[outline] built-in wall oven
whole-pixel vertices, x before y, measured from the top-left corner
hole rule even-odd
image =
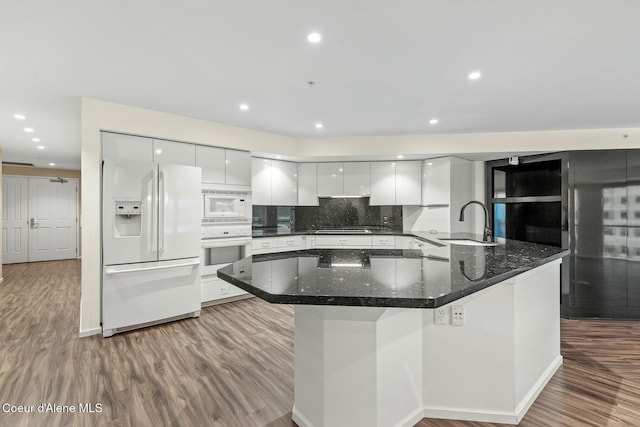
[[[202,253],[201,260],[202,272],[201,281],[202,287],[201,300],[202,306],[217,304],[252,296],[243,290],[217,278],[217,270],[229,264],[251,255],[251,224],[219,224],[203,223],[202,230]]]

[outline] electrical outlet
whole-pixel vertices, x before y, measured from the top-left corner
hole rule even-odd
[[[451,324],[455,326],[462,326],[464,323],[464,310],[462,305],[452,305],[451,308]]]
[[[434,310],[434,323],[437,325],[447,325],[448,323],[447,308],[445,307],[439,307]]]

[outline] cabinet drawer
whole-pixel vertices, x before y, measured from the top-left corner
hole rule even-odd
[[[278,246],[281,251],[293,250],[297,250],[304,249],[304,241],[303,236],[289,236],[285,237],[278,237]]]
[[[255,254],[255,250],[270,249],[274,249],[278,248],[278,238],[252,238],[252,248]]]
[[[372,236],[361,236],[340,235],[336,236],[316,236],[316,248],[338,248],[342,247],[361,248],[370,248],[372,245]]]
[[[217,300],[233,297],[244,295],[247,295],[247,292],[216,277],[210,277],[201,279],[202,292],[201,290],[201,302],[205,303]]]
[[[375,248],[381,247],[379,248],[395,247],[395,236],[372,236],[372,246]]]

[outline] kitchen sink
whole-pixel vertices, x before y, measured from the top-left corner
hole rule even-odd
[[[499,243],[491,242],[485,242],[467,239],[451,239],[441,238],[437,240],[439,240],[444,241],[450,244],[462,245],[475,246],[497,246],[498,244]]]

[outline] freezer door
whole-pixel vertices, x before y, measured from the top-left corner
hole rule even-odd
[[[121,265],[104,267],[103,274],[102,311],[103,335],[109,336],[116,332],[156,323],[160,323],[180,317],[199,314],[200,306],[200,263],[198,258],[171,261]]]
[[[160,207],[159,212],[158,237],[158,244],[159,260],[165,260],[195,257],[200,256],[201,222],[201,212],[202,208],[201,193],[201,168],[183,165],[161,164],[159,168],[158,179]]]
[[[103,216],[102,220],[103,256],[104,265],[110,265],[153,261],[157,260],[157,166],[152,163],[129,162],[115,161],[106,159],[103,166]],[[140,214],[123,215],[118,208],[124,208],[123,212],[136,204]]]

